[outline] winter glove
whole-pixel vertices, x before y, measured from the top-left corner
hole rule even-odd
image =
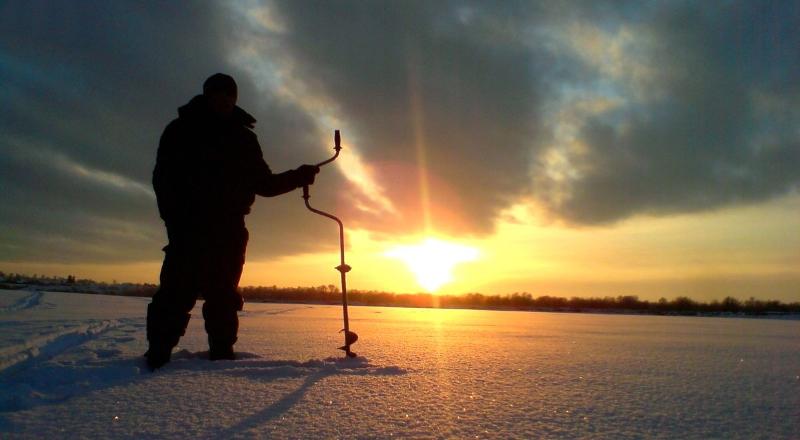
[[[315,176],[320,170],[319,166],[305,164],[301,166],[295,170],[297,178],[297,186],[305,186],[312,185],[315,180]]]

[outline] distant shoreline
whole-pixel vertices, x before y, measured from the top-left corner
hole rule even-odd
[[[656,312],[619,309],[582,309],[560,308],[521,308],[499,307],[481,307],[455,306],[443,307],[423,306],[365,303],[348,301],[348,306],[377,307],[387,307],[417,309],[467,310],[504,311],[562,313],[600,314],[615,315],[646,316],[677,316],[700,317],[745,318],[773,319],[784,320],[800,320],[800,312],[791,312],[785,313],[779,312],[760,314],[753,314],[726,312],[698,312],[688,311],[666,312],[662,313]],[[295,304],[318,305],[341,306],[341,302],[305,301],[299,300],[295,301],[287,300],[283,301],[255,300],[249,299],[245,303],[276,304]]]
[[[386,307],[416,309],[465,310],[490,311],[502,311],[558,313],[600,314],[611,315],[646,316],[673,316],[696,317],[743,318],[759,319],[800,320],[800,312],[793,312],[785,313],[779,312],[760,314],[753,314],[726,312],[704,312],[682,311],[661,313],[657,312],[617,309],[592,309],[550,308],[521,308],[450,306],[446,307],[420,306],[388,304],[370,304],[348,301],[348,306],[365,307]],[[315,305],[341,306],[341,302],[305,301],[299,300],[295,301],[287,300],[280,301],[260,300],[246,300],[246,303],[273,304],[292,304]]]
[[[469,310],[512,311],[630,315],[753,318],[800,320],[800,303],[784,303],[774,300],[756,300],[752,298],[744,301],[729,297],[720,302],[700,303],[685,297],[678,297],[670,301],[663,298],[657,302],[641,300],[634,296],[591,298],[574,297],[569,299],[561,297],[541,296],[536,298],[526,293],[501,296],[495,295],[490,296],[474,293],[462,295],[402,294],[356,290],[348,293],[349,304],[355,306],[394,307]],[[341,305],[341,293],[333,286],[283,288],[273,287],[246,287],[239,289],[248,303],[304,304],[315,305]],[[76,282],[64,284],[60,283],[0,282],[0,289],[15,290],[33,290],[118,296],[151,297],[159,286],[150,284],[117,284]]]

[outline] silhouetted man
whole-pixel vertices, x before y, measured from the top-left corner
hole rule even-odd
[[[160,286],[147,309],[147,335],[149,346],[146,356],[149,367],[154,370],[169,362],[172,349],[184,333],[190,318],[190,312],[200,294],[204,296],[203,315],[208,336],[210,360],[234,359],[233,346],[237,340],[238,326],[237,311],[242,310],[243,300],[237,290],[244,261],[248,234],[244,219],[257,194],[268,197],[284,194],[302,186],[312,184],[319,167],[307,165],[279,174],[273,174],[263,158],[261,148],[252,129],[256,120],[235,104],[238,96],[237,86],[232,77],[218,73],[208,78],[203,85],[203,94],[196,96],[178,110],[179,117],[169,124],[161,137],[153,179],[160,215],[166,226],[169,243],[164,249],[165,257],[160,276]]]

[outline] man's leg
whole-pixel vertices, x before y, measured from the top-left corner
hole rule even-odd
[[[160,276],[160,286],[148,306],[147,321],[147,335],[149,346],[147,354],[148,364],[152,369],[158,368],[169,362],[172,349],[176,346],[180,338],[184,334],[190,318],[189,312],[195,304],[198,292],[196,280],[197,272],[197,257],[196,253],[168,246],[164,249],[166,253]]]
[[[245,231],[244,238],[227,244],[225,249],[219,249],[213,255],[214,267],[209,268],[207,282],[203,289],[205,300],[203,307],[203,314],[209,342],[209,356],[211,360],[224,359],[234,359],[233,345],[236,344],[239,324],[237,312],[243,309],[243,299],[238,292],[238,284],[242,273],[247,236]]]

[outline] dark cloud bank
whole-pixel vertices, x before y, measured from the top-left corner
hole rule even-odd
[[[279,171],[319,157],[316,134],[328,128],[275,90],[265,90],[233,57],[240,45],[262,42],[254,56],[273,57],[314,95],[324,98],[358,136],[360,153],[398,210],[395,214],[367,214],[339,204],[352,223],[368,229],[413,231],[421,228],[418,141],[424,142],[434,227],[455,234],[489,233],[500,210],[523,198],[539,203],[552,217],[573,224],[607,224],[637,215],[687,212],[765,200],[797,189],[800,178],[800,87],[797,78],[800,68],[800,8],[793,2],[663,3],[646,6],[616,2],[553,6],[550,2],[278,2],[269,6],[281,29],[270,32],[243,18],[241,10],[221,4],[159,4],[13,2],[0,6],[0,186],[0,261],[137,261],[158,259],[165,238],[149,185],[158,137],[179,106],[197,92],[204,78],[217,70],[231,73],[239,80],[243,106],[258,119],[257,130],[267,159]],[[247,222],[252,232],[250,258],[312,250],[330,235],[317,218],[306,214],[298,197],[288,196],[258,203]],[[571,173],[553,175],[549,159],[561,140],[553,115],[596,97],[614,97],[618,104],[601,111],[579,113],[570,121],[579,151],[564,151]],[[629,34],[624,46],[632,59],[615,72],[573,43],[573,29],[610,36]],[[322,207],[341,192],[356,191],[332,168],[315,187],[315,200]]]
[[[175,3],[144,4],[111,2],[13,2],[0,8],[0,81],[5,85],[0,93],[4,104],[0,121],[0,181],[3,188],[0,228],[0,261],[109,262],[153,260],[160,258],[165,235],[149,185],[159,138],[165,124],[177,116],[176,109],[200,91],[203,80],[212,72],[223,71],[237,76],[241,89],[253,92],[256,88],[243,71],[230,63],[236,25],[229,11],[214,3],[195,4],[191,8]],[[243,106],[260,118],[259,133],[269,133],[269,144],[264,146],[266,158],[276,146],[290,145],[297,151],[309,150],[307,134],[314,123],[303,113],[268,94],[242,97]],[[292,238],[280,233],[270,236],[271,247],[255,246],[271,253],[310,249],[311,243],[302,241],[292,249]],[[273,166],[278,171],[298,164],[300,160]],[[259,232],[267,229],[264,221],[251,227]],[[289,224],[278,217],[276,229]],[[255,234],[255,243],[267,233]]]
[[[795,4],[742,2],[722,4],[698,3],[685,7],[658,7],[643,18],[644,36],[651,41],[644,59],[658,70],[651,87],[658,89],[659,97],[583,121],[579,135],[588,147],[586,174],[571,184],[567,202],[548,205],[556,214],[576,223],[597,223],[610,222],[641,213],[658,214],[703,210],[734,203],[761,201],[797,188],[800,177],[800,137],[796,128],[800,122],[800,87],[796,77],[800,71],[800,7]],[[545,201],[548,194],[538,194]]]

